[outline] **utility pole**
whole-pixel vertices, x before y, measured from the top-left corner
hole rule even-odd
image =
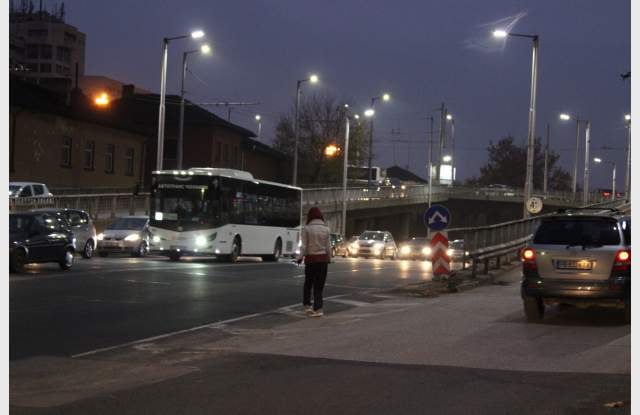
[[[441,176],[441,165],[443,154],[445,143],[446,114],[448,112],[443,101],[440,108],[440,116],[441,114],[440,123],[440,128],[439,147],[437,177],[439,182]]]
[[[430,115],[430,127],[428,145],[428,176],[427,174],[428,180],[428,207],[431,207],[432,191],[432,172],[433,168],[432,163],[433,143],[434,125],[434,117]]]
[[[625,199],[630,201],[630,190],[631,184],[630,180],[631,164],[631,121],[630,117],[626,120],[627,134],[627,138],[626,161],[625,184]]]
[[[544,157],[544,169],[543,188],[543,192],[546,196],[548,189],[548,164],[549,152],[550,130],[550,125],[551,124],[547,123],[547,128],[546,141]]]
[[[589,159],[590,137],[590,133],[591,125],[590,121],[586,121],[585,142],[585,159],[584,163],[583,186],[584,186],[583,193],[583,205],[587,205],[589,200],[589,165],[590,161]]]

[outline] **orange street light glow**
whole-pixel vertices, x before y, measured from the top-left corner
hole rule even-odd
[[[336,145],[332,144],[331,144],[326,147],[325,146],[324,152],[325,156],[329,157],[333,157],[337,155],[338,154],[340,150]]]
[[[104,107],[108,106],[110,102],[110,98],[108,94],[103,92],[104,93],[99,94],[94,100],[95,104],[100,107]]]

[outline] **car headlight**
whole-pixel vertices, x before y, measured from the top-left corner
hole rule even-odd
[[[400,250],[400,253],[404,255],[407,255],[411,253],[411,249],[410,246],[402,246]]]
[[[359,246],[357,243],[352,243],[349,248],[352,250],[358,250]]]
[[[207,238],[204,236],[197,236],[195,239],[195,241],[196,245],[201,247],[206,246],[207,242]]]
[[[104,238],[104,233],[99,233],[97,236],[97,240],[100,241],[102,241]]]
[[[469,256],[469,251],[465,251],[465,256]]]
[[[374,249],[381,250],[384,248],[384,243],[377,243],[374,245]]]
[[[446,252],[447,256],[450,256],[448,257],[452,256],[454,252],[453,249],[449,248]]]
[[[155,243],[159,243],[161,241],[161,237],[157,235],[154,235],[152,241]]]
[[[125,241],[136,241],[140,239],[140,235],[138,233],[134,233],[129,235],[124,238]]]
[[[430,255],[431,255],[431,248],[429,247],[424,247],[422,250],[423,255],[427,256]]]

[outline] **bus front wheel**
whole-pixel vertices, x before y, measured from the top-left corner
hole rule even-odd
[[[240,237],[236,237],[233,242],[233,243],[230,255],[227,256],[227,261],[232,263],[236,263],[240,254],[241,250],[241,242],[239,238]]]

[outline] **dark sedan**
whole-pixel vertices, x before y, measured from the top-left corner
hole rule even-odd
[[[31,263],[57,262],[63,270],[69,269],[73,265],[75,249],[75,240],[67,222],[60,215],[38,212],[9,214],[9,229],[10,237],[9,254],[10,272],[21,272],[26,264]]]

